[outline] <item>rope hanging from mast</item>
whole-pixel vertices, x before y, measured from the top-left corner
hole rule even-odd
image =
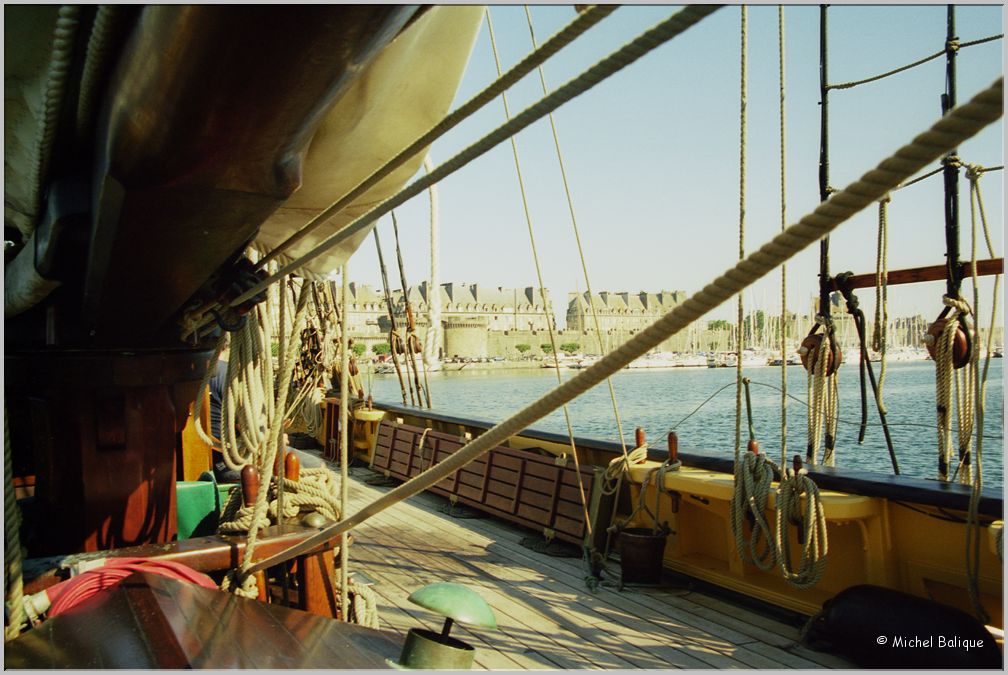
[[[806,461],[813,465],[819,463],[818,453],[820,445],[825,445],[821,463],[827,466],[835,466],[835,453],[837,410],[837,376],[842,356],[835,334],[830,305],[831,281],[829,273],[829,237],[825,236],[820,242],[819,301],[815,323],[799,349],[803,363],[808,373],[807,389],[810,403],[807,417],[808,440],[806,450]],[[827,203],[833,191],[829,184],[828,86],[827,29],[827,5],[820,5],[820,135],[819,180],[820,202]]]
[[[959,253],[959,235],[958,172],[960,164],[956,148],[951,148],[943,159],[945,236],[946,250],[946,292],[942,299],[944,308],[928,329],[925,342],[935,362],[936,376],[936,419],[938,434],[938,476],[940,480],[959,480],[966,483],[971,482],[971,455],[973,416],[973,381],[976,376],[970,327],[966,319],[972,310],[960,292],[963,275]],[[945,91],[941,98],[942,115],[947,114],[956,105],[956,37],[954,6],[949,5],[947,13],[946,63]],[[953,404],[958,422],[958,462],[953,472],[952,417]]]
[[[996,322],[1000,275],[996,275],[993,284],[991,318],[988,329],[985,360],[981,378],[973,378],[974,388],[976,436],[975,466],[967,515],[966,560],[969,596],[976,615],[986,623],[990,618],[979,600],[979,580],[980,548],[983,529],[980,524],[978,513],[982,485],[983,433],[985,414],[986,388],[992,349],[993,332]],[[976,259],[977,237],[976,229],[978,211],[983,227],[983,231],[989,255],[995,256],[982,199],[979,181],[985,169],[968,164],[966,174],[970,182],[971,244],[971,277],[973,284],[974,306],[979,312],[979,287],[977,279]],[[979,320],[974,322],[974,344],[977,348],[980,343]],[[978,368],[979,352],[976,347],[973,352],[973,368]]]

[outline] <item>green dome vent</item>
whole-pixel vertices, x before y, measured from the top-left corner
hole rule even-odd
[[[405,669],[463,670],[471,668],[475,651],[473,647],[449,635],[452,626],[455,621],[482,628],[497,629],[497,623],[491,608],[479,594],[463,585],[457,583],[442,582],[429,585],[412,593],[408,599],[412,603],[446,617],[441,633],[415,628],[408,631],[399,662],[389,662],[395,667]]]
[[[488,603],[476,592],[461,584],[449,582],[441,582],[429,585],[412,593],[408,598],[410,602],[446,617],[451,620],[484,628],[497,629],[495,617]]]

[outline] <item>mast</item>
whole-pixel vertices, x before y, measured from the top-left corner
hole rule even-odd
[[[430,204],[430,258],[431,268],[427,301],[428,305],[428,326],[423,347],[423,359],[427,370],[434,371],[439,370],[441,366],[439,350],[442,343],[440,338],[441,332],[441,317],[439,269],[439,214],[438,195],[435,182],[428,189]],[[424,161],[425,172],[429,174],[433,171],[433,164],[428,154]],[[429,401],[429,390],[427,393]]]

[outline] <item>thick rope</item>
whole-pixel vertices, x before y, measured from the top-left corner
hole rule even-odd
[[[952,440],[951,431],[952,393],[954,382],[953,346],[959,324],[959,316],[967,316],[972,312],[965,300],[953,298],[945,295],[942,302],[950,309],[943,329],[935,341],[936,395],[936,420],[938,436],[939,468],[939,480],[950,480],[949,470],[952,465]],[[961,405],[957,409],[961,412]]]
[[[85,61],[81,75],[80,92],[77,103],[75,124],[77,139],[84,142],[92,126],[96,111],[96,101],[101,93],[99,85],[108,72],[110,63],[115,54],[111,40],[121,29],[124,17],[123,8],[112,5],[99,5],[96,11],[86,50]]]
[[[562,180],[564,188],[577,248],[588,295],[590,308],[600,355],[606,354],[602,338],[597,308],[591,300],[594,296],[591,285],[576,215],[563,157],[560,147],[554,116],[551,111],[548,116],[550,124]],[[626,463],[629,463],[626,443],[619,408],[611,377],[606,379],[622,454]],[[529,8],[525,4],[525,10],[533,48],[536,49],[536,40]],[[548,96],[549,92],[545,79],[543,68],[539,66],[538,71],[544,97]]]
[[[81,8],[76,5],[64,5],[59,8],[56,22],[53,32],[53,40],[44,91],[43,108],[36,135],[33,170],[31,176],[31,207],[35,211],[30,215],[33,220],[39,213],[43,198],[43,184],[48,175],[53,146],[57,134],[66,91],[70,67],[73,56],[77,30],[79,26]]]
[[[349,604],[349,608],[343,612],[343,620],[365,627],[379,629],[380,625],[377,597],[369,585],[356,583],[351,576],[345,586],[339,579],[337,583],[341,598],[346,594]],[[348,607],[344,603],[341,607]],[[344,588],[348,590],[344,594]]]
[[[888,273],[887,267],[888,243],[887,206],[891,198],[887,195],[879,201],[879,207],[876,270],[876,294],[875,313],[872,340],[872,349],[880,354],[880,374],[875,394],[878,409],[884,415],[887,411],[883,398],[883,388],[886,376],[887,360],[888,316],[887,295]]]
[[[735,487],[731,507],[732,518],[731,523],[737,551],[743,560],[747,551],[752,562],[761,570],[768,571],[777,565],[778,554],[771,526],[767,521],[765,515],[774,476],[773,463],[765,454],[746,451],[735,463],[734,470]],[[748,541],[745,535],[743,522],[746,515],[751,516],[751,531]]]
[[[825,571],[827,562],[828,544],[825,515],[817,487],[807,474],[807,469],[802,469],[796,474],[785,467],[780,468],[785,475],[779,486],[776,508],[776,542],[782,574],[787,582],[797,588],[810,588],[816,585]],[[799,542],[802,546],[802,556],[797,567],[792,564],[790,544],[785,518],[790,522],[801,523]],[[805,508],[803,513],[800,498],[805,495]]]
[[[279,383],[275,403],[269,401],[265,408],[273,407],[272,421],[267,428],[268,433],[267,441],[255,458],[255,463],[263,488],[259,489],[252,516],[254,522],[258,522],[267,511],[267,498],[269,490],[264,488],[269,485],[275,465],[275,461],[283,425],[282,412],[285,407],[295,356],[298,352],[301,332],[304,324],[309,288],[308,284],[303,284],[301,288],[287,352],[284,359],[285,368],[279,372]],[[247,572],[252,562],[259,529],[255,527],[249,529],[241,566],[242,572]],[[243,586],[247,583],[251,575],[244,575]]]
[[[341,269],[342,297],[343,305],[341,314],[340,337],[341,366],[340,389],[339,424],[340,473],[341,485],[339,500],[339,511],[341,515],[346,513],[348,502],[348,482],[350,423],[349,416],[349,330],[348,323],[349,307],[347,301],[349,294],[349,279],[347,262],[345,260]],[[346,609],[349,605],[348,595],[349,583],[347,578],[349,565],[348,556],[348,546],[340,546],[340,606]],[[402,292],[406,293],[405,284]]]
[[[583,93],[685,31],[717,10],[718,6],[697,5],[685,8],[641,35],[557,89],[547,97],[534,104],[424,176],[350,223],[313,249],[261,282],[231,303],[233,307],[239,305],[255,295],[282,276],[297,270],[352,236],[370,227],[379,218],[490,150],[575,97]]]
[[[746,148],[747,58],[747,8],[742,4],[740,23],[740,138],[739,207],[739,225],[738,248],[740,261],[745,259],[745,184]],[[734,458],[737,465],[740,459],[741,437],[742,384],[743,372],[742,368],[744,333],[744,305],[742,291],[737,298],[736,350],[736,390]]]
[[[837,90],[849,89],[860,85],[877,81],[885,78],[908,70],[945,55],[950,48],[957,50],[1004,38],[1002,34],[992,36],[964,43],[953,44],[948,47],[915,62],[875,76],[860,80],[839,84],[828,85],[828,89]]]
[[[786,229],[786,137],[785,114],[785,61],[784,38],[784,15],[783,6],[778,5],[779,90],[780,110],[779,118],[780,124],[780,195],[781,233]],[[787,369],[788,365],[787,342],[787,326],[788,322],[787,303],[787,287],[786,264],[781,264],[781,300],[780,341],[781,363],[780,367],[781,389],[781,467],[785,466],[787,461]]]
[[[277,247],[260,263],[260,267],[275,258],[337,214],[418,153],[424,152],[435,141],[527,75],[536,67],[547,60],[614,11],[617,6],[595,5],[580,14],[569,24],[493,83],[447,116],[345,195],[331,205]]]
[[[515,138],[511,136],[510,140],[514,162],[533,260],[539,286],[544,316],[554,357],[554,369],[558,384],[562,383],[563,379],[560,371],[559,354],[554,327],[546,294],[530,211]],[[592,529],[588,506],[583,484],[570,414],[568,407],[564,404],[563,411],[568,433],[569,446],[574,459],[584,519],[588,538],[592,539]],[[501,77],[502,71],[494,34],[490,10],[487,6],[485,13],[490,41],[498,77]],[[502,92],[501,96],[506,120],[510,121],[511,117],[506,93]]]
[[[5,640],[11,640],[17,637],[28,620],[26,612],[23,591],[22,554],[20,539],[20,530],[22,519],[13,484],[12,454],[9,427],[9,416],[5,405],[4,410],[4,504],[5,533],[4,537],[5,603],[10,612],[9,623],[5,627]]]
[[[471,441],[436,466],[384,494],[349,517],[303,542],[300,546],[309,546],[351,529],[388,507],[428,488],[476,458],[598,384],[725,301],[828,233],[923,167],[1001,117],[1003,113],[1003,78],[999,78],[992,86],[941,118],[927,131],[919,135],[877,166],[774,238],[600,360]],[[267,567],[290,555],[289,551],[256,564],[255,569]]]
[[[814,366],[807,376],[807,393],[809,404],[807,415],[807,447],[806,458],[813,466],[819,463],[819,450],[823,445],[823,434],[835,439],[836,417],[834,411],[832,394],[835,390],[836,374],[827,375],[827,363],[832,357],[830,350],[832,338],[829,333],[829,320],[821,315],[816,315],[816,323],[824,326],[824,331],[816,353]],[[823,464],[830,466],[835,464],[835,450],[827,441],[822,460]]]

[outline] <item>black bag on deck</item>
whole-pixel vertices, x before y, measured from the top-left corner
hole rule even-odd
[[[821,612],[811,618],[803,630],[802,640],[809,647],[843,656],[864,668],[938,669],[987,668],[1002,668],[1002,654],[993,637],[980,621],[959,609],[883,587],[860,585],[845,590],[825,603]]]

